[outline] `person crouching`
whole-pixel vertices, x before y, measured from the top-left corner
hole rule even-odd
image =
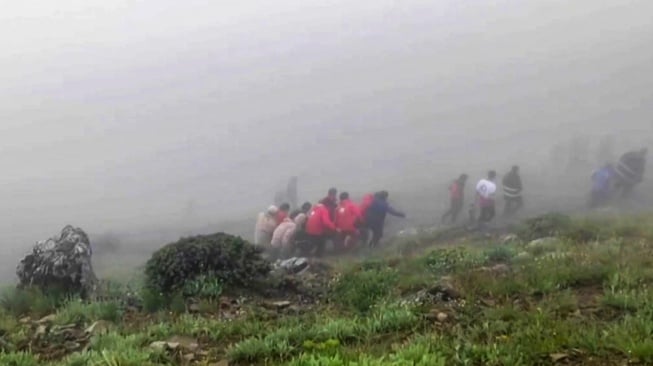
[[[278,208],[273,205],[268,208],[266,212],[259,213],[255,227],[254,244],[265,249],[269,247],[274,231],[278,225],[277,221],[276,216],[278,212]]]

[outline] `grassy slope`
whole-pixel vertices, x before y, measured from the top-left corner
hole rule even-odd
[[[266,310],[252,302],[241,307],[242,314],[229,321],[217,317],[220,301],[202,303],[202,315],[182,313],[184,308],[147,314],[130,312],[111,302],[84,303],[72,302],[57,310],[55,324],[77,323],[81,326],[103,318],[111,323],[110,332],[91,337],[85,352],[57,352],[48,347],[48,340],[35,336],[38,326],[18,321],[28,312],[35,319],[50,312],[53,304],[40,295],[13,294],[4,298],[4,312],[0,317],[0,336],[7,352],[0,355],[1,365],[126,365],[185,364],[184,354],[194,353],[196,364],[325,365],[535,365],[563,364],[618,365],[628,363],[653,364],[653,294],[648,287],[653,281],[653,217],[634,217],[627,219],[597,219],[576,221],[568,232],[557,239],[536,246],[518,241],[500,245],[498,238],[473,237],[444,240],[442,234],[403,239],[379,259],[362,263],[351,261],[339,265],[327,295],[330,301],[279,311]],[[199,344],[199,351],[152,350],[149,345],[152,341],[166,340],[174,336],[188,337]]]

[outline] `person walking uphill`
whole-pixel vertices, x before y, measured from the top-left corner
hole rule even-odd
[[[591,177],[592,181],[592,187],[589,205],[590,208],[595,208],[603,205],[609,202],[613,188],[613,184],[615,175],[615,171],[612,165],[608,163],[598,170],[593,173]]]
[[[369,244],[370,247],[376,247],[379,243],[383,235],[385,220],[387,214],[390,214],[394,216],[405,218],[407,216],[402,212],[398,211],[391,207],[387,201],[389,196],[388,191],[382,191],[375,194],[374,200],[366,211],[365,220],[366,225],[372,232],[372,238]]]
[[[482,179],[477,183],[476,187],[477,201],[480,208],[480,215],[478,220],[480,224],[489,222],[495,217],[495,195],[497,187],[495,183],[496,175],[496,171],[489,171],[488,174],[487,179]]]
[[[504,210],[504,216],[508,216],[513,214],[523,207],[522,188],[523,190],[522,182],[519,173],[519,167],[515,165],[508,174],[505,175],[502,182],[505,203]]]
[[[348,249],[353,247],[357,242],[359,235],[358,227],[361,223],[362,219],[361,212],[358,206],[349,199],[349,195],[346,191],[340,194],[340,203],[337,210],[335,225],[340,232],[337,242],[342,245],[341,249]]]
[[[630,151],[621,156],[621,157],[616,168],[617,188],[622,189],[622,195],[627,196],[631,193],[635,186],[642,182],[644,174],[646,163],[647,148],[644,148],[638,151]]]
[[[453,225],[456,221],[458,216],[462,209],[464,202],[464,190],[465,186],[468,176],[465,174],[461,174],[458,179],[452,182],[449,188],[450,198],[450,207],[448,211],[443,215],[441,219],[441,223],[444,223],[448,217],[451,217],[451,222]]]
[[[309,250],[315,250],[315,256],[320,257],[324,251],[327,239],[329,238],[330,234],[337,231],[335,225],[331,219],[328,208],[323,204],[319,203],[313,207],[308,216],[305,230],[309,246]]]

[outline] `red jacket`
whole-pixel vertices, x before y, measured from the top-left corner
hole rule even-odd
[[[319,203],[325,205],[327,209],[328,210],[332,221],[335,220],[336,212],[336,210],[338,206],[337,198],[333,196],[328,196],[319,201]]]
[[[362,217],[361,212],[358,206],[349,200],[343,200],[340,204],[337,210],[335,226],[339,229],[344,232],[354,232],[357,230],[356,225],[360,221]]]
[[[307,222],[305,230],[307,234],[312,235],[322,235],[329,231],[335,231],[336,228],[332,220],[331,220],[328,208],[322,204],[318,204],[310,211]]]
[[[374,201],[374,195],[375,194],[371,193],[370,194],[366,194],[363,198],[360,207],[361,218],[362,216],[363,220],[365,216],[368,209],[372,204]]]
[[[288,212],[283,211],[279,210],[276,215],[275,218],[277,222],[277,224],[281,224],[284,220],[284,219],[288,217]]]
[[[449,188],[450,194],[450,198],[453,200],[459,200],[463,198],[463,192],[460,186],[460,184],[457,180],[453,182]]]

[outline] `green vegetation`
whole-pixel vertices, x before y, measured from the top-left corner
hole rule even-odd
[[[273,280],[286,286],[318,276],[325,277],[326,287],[312,290],[324,295],[307,299],[294,292],[266,292],[263,267],[234,268],[217,266],[225,259],[207,258],[206,252],[269,266],[245,242],[223,235],[185,239],[156,253],[147,265],[145,285],[138,288],[108,284],[97,301],[63,298],[31,289],[7,290],[0,297],[0,364],[21,366],[40,365],[60,366],[93,365],[113,366],[150,365],[283,365],[296,366],[349,365],[353,366],[454,365],[613,365],[653,363],[653,218],[644,216],[627,218],[569,218],[555,214],[528,221],[517,230],[518,238],[510,239],[478,237],[436,239],[436,234],[401,240],[412,248],[370,261],[338,263],[329,271],[310,272],[292,280]],[[233,288],[248,281],[262,283],[245,294]],[[204,271],[184,264],[205,262]],[[183,255],[182,246],[190,246],[189,254]],[[159,268],[182,268],[167,272]],[[181,273],[188,273],[188,280],[182,280]],[[550,239],[531,242],[546,236]]]
[[[251,287],[270,271],[270,265],[260,257],[261,250],[248,243],[241,238],[222,233],[184,238],[175,243],[169,244],[154,253],[146,265],[145,273],[147,288],[166,294],[172,294],[176,292],[203,292],[217,293],[221,291],[223,285],[235,288],[247,288]]]

